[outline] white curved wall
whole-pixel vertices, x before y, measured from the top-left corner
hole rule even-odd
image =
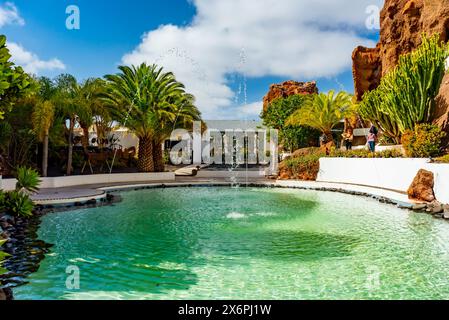
[[[419,170],[424,169],[433,172],[435,176],[435,195],[440,202],[449,203],[449,164],[439,164],[429,163],[429,159],[416,159],[404,158],[382,159],[338,158],[322,158],[320,161],[320,170],[316,181],[325,182],[342,183],[369,186],[406,192]]]
[[[72,176],[48,178],[41,178],[42,182],[39,188],[58,188],[85,185],[103,184],[124,183],[143,182],[166,181],[175,181],[175,174],[172,172],[165,172],[163,173],[142,173],[120,174],[104,174],[92,175]],[[1,179],[1,189],[7,191],[15,189],[16,179]]]

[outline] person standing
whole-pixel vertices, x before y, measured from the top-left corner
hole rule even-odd
[[[375,151],[375,146],[377,138],[378,132],[377,128],[374,125],[370,127],[369,133],[367,139],[369,150],[374,153]]]
[[[347,129],[342,135],[346,149],[347,151],[352,150],[353,143],[354,137],[353,129],[351,128],[347,128]]]

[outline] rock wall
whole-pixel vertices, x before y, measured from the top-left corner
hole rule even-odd
[[[449,145],[449,74],[447,74],[443,80],[442,86],[441,86],[439,94],[436,99],[436,107],[434,115],[434,119],[435,119],[434,123],[436,124],[446,132],[448,132],[448,134],[445,139],[445,145]]]
[[[316,83],[317,82],[298,82],[291,80],[285,82],[281,84],[271,84],[268,94],[264,97],[263,101],[264,111],[266,111],[270,103],[274,100],[280,98],[285,98],[292,95],[300,94],[305,95],[318,93],[318,89]]]
[[[372,49],[361,47],[356,48],[353,54],[353,70],[355,86],[355,94],[360,99],[365,92],[376,88],[380,81],[381,76],[384,75],[397,65],[400,56],[410,52],[420,45],[422,32],[430,34],[439,33],[442,41],[449,41],[449,0],[385,0],[385,5],[381,12],[380,23],[381,28],[380,35],[380,41],[376,48]],[[446,86],[443,90],[449,89]]]

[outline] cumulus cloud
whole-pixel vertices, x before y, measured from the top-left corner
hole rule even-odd
[[[164,25],[143,35],[141,42],[133,51],[125,55],[122,60],[126,64],[157,63],[174,72],[179,80],[185,83],[187,89],[196,96],[198,105],[206,118],[211,118],[227,110],[235,112],[235,98],[237,94],[230,88],[229,75],[238,74],[253,78],[272,76],[296,79],[298,80],[323,77],[334,77],[350,68],[351,64],[351,53],[355,46],[360,45],[374,46],[374,42],[365,37],[366,9],[368,5],[381,5],[383,0],[226,0],[192,0],[198,12],[189,26]],[[243,106],[240,111],[244,114],[249,111],[248,106]],[[256,104],[252,106],[254,114]]]
[[[7,2],[2,5],[0,3],[0,28],[8,24],[13,24],[24,25],[25,23],[24,19],[21,17],[17,8],[14,4],[10,2]]]
[[[42,60],[35,54],[26,50],[20,45],[13,42],[8,42],[8,47],[12,56],[12,60],[18,65],[22,66],[25,71],[32,74],[38,74],[43,71],[65,70],[66,67],[63,62],[56,58],[53,58],[49,60]]]

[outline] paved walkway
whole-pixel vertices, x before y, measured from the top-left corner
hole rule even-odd
[[[81,203],[93,200],[99,200],[105,198],[108,191],[114,191],[147,187],[169,186],[214,185],[225,185],[238,184],[242,185],[253,184],[276,187],[336,191],[361,195],[370,196],[382,200],[386,200],[404,207],[411,207],[414,203],[409,200],[406,194],[391,190],[387,190],[364,186],[333,183],[306,181],[300,181],[292,180],[280,181],[264,179],[244,179],[212,178],[176,177],[176,181],[152,181],[151,183],[137,182],[93,185],[63,188],[53,189],[43,189],[37,194],[32,197],[37,204],[44,205],[70,205],[76,203]]]

